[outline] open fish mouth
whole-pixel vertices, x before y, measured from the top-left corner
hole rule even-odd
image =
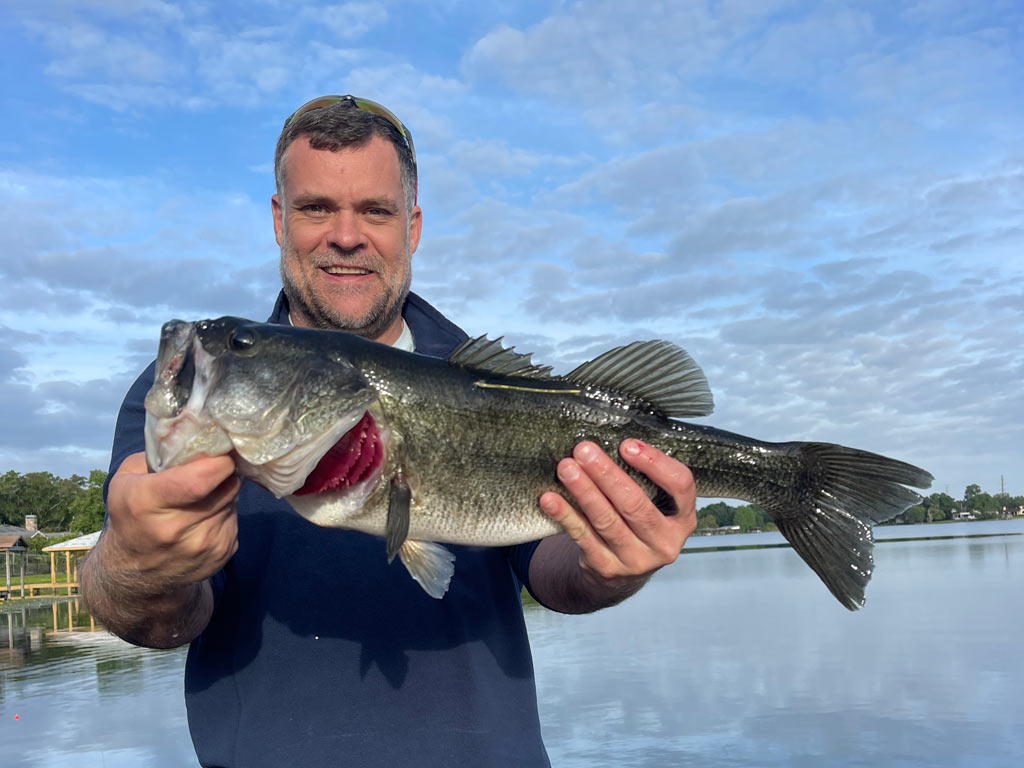
[[[216,383],[214,359],[203,347],[198,337],[195,323],[172,321],[163,325],[156,365],[154,385],[146,395],[146,416],[145,439],[147,465],[151,471],[159,471],[183,463],[196,454],[219,455],[231,451],[231,441],[227,433],[211,420],[204,409],[208,395]]]
[[[312,433],[296,425],[302,416],[289,392],[304,382],[302,370],[282,375],[282,382],[291,381],[291,386],[282,386],[280,398],[240,415],[237,399],[224,396],[224,386],[230,387],[227,357],[205,333],[206,325],[171,320],[162,330],[153,386],[146,398],[146,458],[150,471],[160,471],[184,463],[196,457],[232,454],[241,475],[250,476],[279,498],[297,493],[312,494],[352,489],[381,474],[389,431],[380,429],[368,410],[375,396],[369,390],[352,394],[348,407]]]

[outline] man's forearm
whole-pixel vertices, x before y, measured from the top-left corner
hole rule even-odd
[[[560,612],[572,614],[588,613],[617,604],[634,594],[649,580],[649,575],[607,580],[582,568],[580,564],[579,546],[565,533],[549,537],[540,542],[530,563],[530,585],[537,598],[547,607]]]
[[[147,584],[143,575],[116,567],[117,556],[106,551],[105,534],[84,560],[81,569],[81,585],[83,601],[90,614],[112,633],[133,644],[153,648],[173,648],[189,643],[206,627],[212,614],[213,604],[212,589],[208,580],[171,588],[164,585]],[[116,562],[104,563],[105,556]]]

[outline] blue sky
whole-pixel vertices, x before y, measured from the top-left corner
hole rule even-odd
[[[642,14],[623,2],[475,3],[454,0],[350,3],[0,0],[0,52],[4,110],[0,143],[0,470],[78,472],[106,466],[115,411],[129,383],[154,354],[162,322],[228,314],[265,318],[278,288],[277,257],[270,217],[273,145],[284,118],[305,100],[326,93],[355,93],[387,104],[412,129],[419,157],[424,236],[414,260],[414,288],[473,334],[500,335],[561,371],[623,341],[661,336],[686,347],[709,376],[717,412],[702,422],[767,440],[822,439],[885,453],[922,465],[936,476],[934,489],[960,496],[968,483],[1024,494],[1024,112],[1020,103],[1024,17],[1016,2],[774,2],[770,0],[646,3]]]

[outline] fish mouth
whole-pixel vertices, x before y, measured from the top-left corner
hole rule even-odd
[[[154,385],[146,395],[145,449],[147,465],[150,471],[159,471],[184,463],[197,454],[218,455],[231,451],[232,443],[226,431],[206,417],[203,411],[206,400],[215,383],[213,357],[201,346],[195,323],[172,321],[164,325],[157,360]]]
[[[385,437],[368,410],[351,430],[346,432],[323,456],[308,476],[303,486],[292,493],[297,496],[316,494],[332,491],[344,492],[376,476],[383,465],[385,452]]]
[[[153,385],[147,394],[145,435],[147,463],[151,471],[162,471],[201,456],[232,455],[239,474],[252,479],[279,498],[302,493],[346,492],[355,487],[368,488],[370,478],[379,478],[391,431],[378,425],[368,412],[377,396],[352,366],[340,367],[340,359],[319,365],[319,358],[283,372],[266,386],[247,386],[254,380],[245,363],[252,356],[244,354],[258,341],[236,317],[197,323],[170,321],[163,329]],[[323,387],[326,376],[349,376],[354,392],[343,391],[346,406],[342,411],[323,406],[315,418],[302,411],[302,391]]]

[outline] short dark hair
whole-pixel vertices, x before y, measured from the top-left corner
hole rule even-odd
[[[417,184],[417,170],[408,144],[397,128],[387,120],[358,107],[347,101],[342,100],[332,104],[304,112],[285,126],[278,139],[275,151],[274,164],[275,181],[278,194],[282,196],[283,180],[282,159],[288,147],[300,136],[307,136],[311,147],[318,150],[337,151],[344,148],[365,146],[376,135],[390,142],[396,148],[406,209],[410,211],[415,203]]]

